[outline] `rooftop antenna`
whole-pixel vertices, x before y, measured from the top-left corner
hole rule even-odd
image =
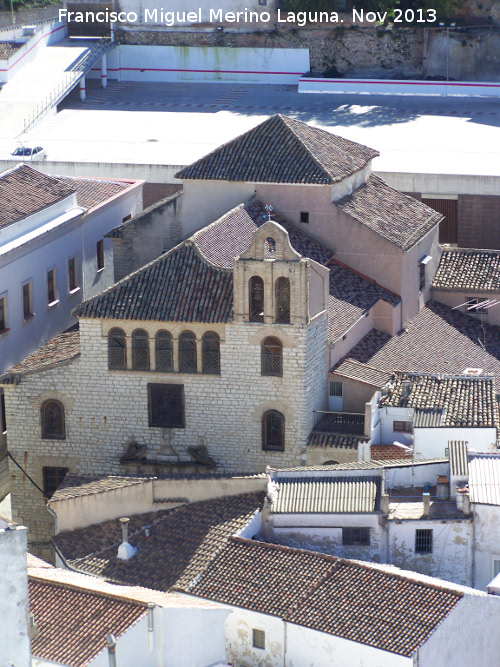
[[[272,205],[268,204],[265,205],[266,214],[263,214],[263,216],[264,220],[269,221],[271,221],[273,213],[272,213],[274,209]]]

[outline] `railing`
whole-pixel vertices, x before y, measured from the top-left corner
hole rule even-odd
[[[342,412],[315,411],[314,429],[319,431],[355,434],[364,434],[365,414]]]
[[[44,113],[57,104],[72,90],[78,82],[90,69],[95,62],[109,49],[112,44],[110,38],[106,37],[99,40],[73,67],[71,71],[65,74],[63,80],[42,100],[24,120],[24,128],[23,132],[26,133]]]

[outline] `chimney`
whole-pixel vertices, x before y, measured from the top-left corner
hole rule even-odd
[[[407,397],[410,395],[411,391],[411,381],[408,379],[403,379],[402,382],[402,395],[403,397]]]
[[[122,529],[122,542],[119,547],[117,557],[122,560],[129,560],[135,553],[137,549],[132,546],[128,541],[128,525],[130,518],[124,517],[119,519]]]
[[[430,513],[430,493],[428,492],[424,492],[423,495],[423,516],[425,517],[429,517]]]
[[[361,440],[358,444],[357,453],[357,458],[358,462],[369,462],[371,459],[371,442],[367,441],[363,442]]]
[[[389,515],[390,496],[387,494],[382,494],[381,497],[381,505],[380,505],[382,513],[385,515]]]
[[[109,667],[116,667],[116,640],[113,634],[108,634],[106,638],[108,653]]]

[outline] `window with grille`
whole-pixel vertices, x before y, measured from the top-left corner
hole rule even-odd
[[[264,414],[262,424],[262,428],[263,450],[274,450],[283,451],[285,447],[285,418],[279,411],[271,410]]]
[[[77,267],[76,258],[73,257],[68,260],[68,275],[69,291],[72,292],[78,289]]]
[[[0,297],[0,333],[8,328],[7,327],[6,304],[6,298],[4,297]]]
[[[149,362],[149,341],[147,331],[140,329],[136,329],[132,335],[132,368],[135,370],[149,370],[150,365]]]
[[[433,529],[417,529],[415,536],[415,552],[422,554],[432,553],[433,541]]]
[[[488,315],[489,309],[483,306],[477,307],[478,304],[483,304],[489,299],[485,298],[471,297],[466,300],[465,311],[473,314],[475,313],[479,313],[484,315]]]
[[[282,376],[282,345],[280,340],[275,337],[266,337],[262,343],[261,350],[261,374],[265,376]]]
[[[342,382],[333,381],[329,381],[329,395],[333,397],[342,397],[343,395],[343,386]]]
[[[68,468],[58,467],[43,467],[43,480],[44,492],[47,497],[51,498],[57,489],[58,489],[65,477],[68,472]]]
[[[46,400],[41,407],[41,436],[45,439],[65,439],[65,422],[64,407],[60,401],[54,400]]]
[[[108,367],[111,369],[126,369],[126,339],[124,331],[119,328],[112,328],[108,334]]]
[[[361,528],[347,527],[342,529],[342,544],[345,546],[370,546],[370,528]]]
[[[220,374],[220,339],[217,333],[213,332],[206,332],[202,338],[202,372],[208,374]]]
[[[104,262],[104,241],[102,238],[101,240],[97,242],[96,246],[97,268],[98,271],[103,270],[105,265]]]
[[[265,631],[257,629],[253,629],[253,647],[256,648],[261,649],[265,649]]]
[[[412,431],[412,422],[400,421],[393,421],[393,431],[396,432],[411,433]]]
[[[258,276],[252,276],[249,281],[249,322],[264,322],[264,283],[262,278]]]
[[[276,280],[275,287],[276,319],[275,319],[276,323],[285,324],[290,324],[290,283],[289,278],[281,277]]]
[[[28,319],[33,316],[32,306],[31,283],[27,283],[22,287],[23,305],[23,313],[24,319]]]
[[[197,361],[196,338],[194,333],[190,331],[181,332],[178,343],[179,359],[179,372],[188,373],[197,373]]]
[[[148,384],[149,427],[182,428],[185,426],[184,413],[184,392],[183,385],[155,384]]]
[[[155,347],[155,354],[156,370],[169,372],[173,371],[173,348],[172,335],[167,330],[161,330],[156,334]]]
[[[50,305],[56,301],[56,293],[55,274],[55,270],[53,269],[47,272],[47,303]]]

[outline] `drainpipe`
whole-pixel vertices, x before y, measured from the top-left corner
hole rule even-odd
[[[147,604],[148,610],[148,649],[150,652],[153,651],[154,645],[154,611],[155,605],[150,602]]]
[[[108,634],[106,638],[108,653],[109,663],[109,667],[116,667],[116,640],[113,634]]]
[[[283,667],[286,667],[287,663],[287,622],[283,620],[284,624],[284,638],[283,659]]]
[[[471,587],[475,589],[476,565],[475,553],[476,549],[476,516],[475,503],[472,506],[473,525],[472,548],[472,553],[471,576],[472,578]]]

